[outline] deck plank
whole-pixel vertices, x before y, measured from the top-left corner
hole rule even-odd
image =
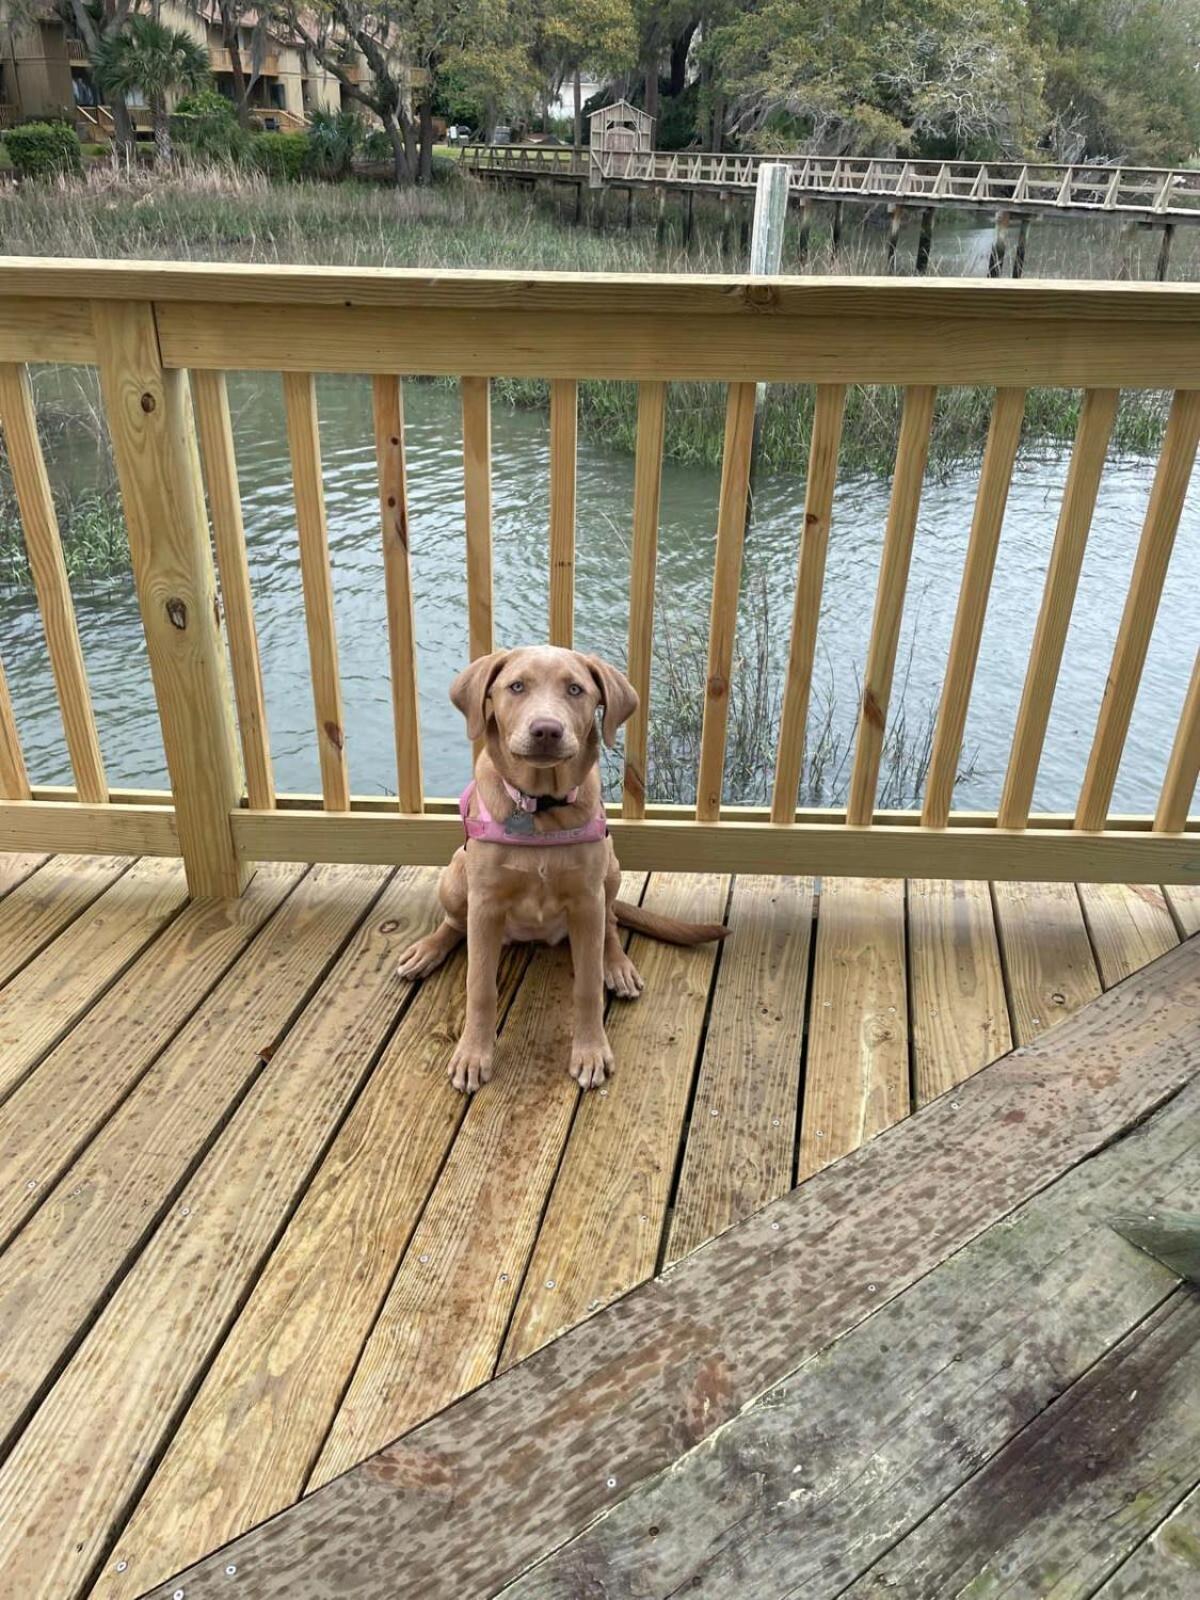
[[[1128,1559],[1095,1594],[1095,1600],[1163,1600],[1195,1600],[1200,1559],[1200,1483],[1188,1496],[1131,1555]]]
[[[1192,950],[1172,952],[1034,1044],[993,1064],[912,1117],[902,1130],[872,1142],[485,1387],[153,1594],[220,1592],[226,1563],[238,1565],[238,1592],[248,1600],[301,1600],[340,1592],[352,1563],[357,1600],[432,1600],[493,1591],[585,1527],[820,1351],[861,1323],[985,1230],[1139,1121],[1200,1073],[1200,976]]]
[[[737,1596],[803,1595],[806,1600],[831,1600],[889,1550],[899,1535],[926,1517],[1169,1294],[1176,1280],[1161,1264],[1136,1255],[1104,1220],[1135,1192],[1157,1206],[1177,1203],[1200,1183],[1200,1084],[1192,1084],[1138,1135],[1103,1150],[965,1248],[727,1425],[713,1440],[685,1455],[595,1525],[503,1591],[505,1600],[569,1600],[591,1593],[615,1600],[691,1593]],[[919,1591],[921,1598],[962,1593],[935,1584]]]
[[[1183,937],[1190,937],[1200,932],[1200,885],[1185,885],[1181,886],[1167,886],[1164,892],[1171,907]]]
[[[813,924],[813,880],[785,877],[738,877],[728,913],[733,935],[722,953],[665,1255],[668,1266],[786,1192],[792,1186]]]
[[[63,1171],[184,1024],[300,878],[304,868],[288,865],[261,865],[243,896],[233,901],[204,900],[188,904],[29,1076],[0,1110],[0,1242],[6,1240],[35,1209]]]
[[[998,881],[992,884],[1000,943],[1008,984],[1014,1044],[1026,1045],[1100,995],[1101,983],[1076,888],[1070,883],[1007,883]]]
[[[182,863],[144,857],[119,876],[0,991],[0,1103],[6,1099],[40,1060],[170,922],[187,902],[187,887]]]
[[[580,1093],[567,1071],[571,1033],[571,967],[566,946],[536,952],[498,1040],[493,1079],[472,1101],[444,1169],[417,1226],[311,1478],[310,1489],[328,1481],[402,1432],[483,1382],[493,1370]]]
[[[903,880],[825,878],[821,885],[817,922],[808,1047],[799,1148],[798,1176],[804,1180],[893,1124],[909,1111],[908,1015]]]
[[[1103,985],[1107,989],[1178,944],[1178,934],[1162,889],[1152,885],[1095,884],[1082,883],[1078,887],[1086,922],[1090,932]]]
[[[133,864],[130,857],[59,855],[9,889],[0,903],[0,984],[6,983]]]
[[[350,926],[370,908],[319,989],[183,1187],[32,1419],[0,1472],[0,1522],[8,1536],[0,1561],[0,1589],[64,1600],[80,1594],[130,1510],[148,1467],[168,1440],[179,1411],[202,1376],[323,1155],[412,991],[394,978],[396,956],[428,922],[435,906],[433,874],[402,869],[374,903],[374,892],[387,876],[383,869],[361,869],[347,879]]]
[[[910,880],[908,884],[908,952],[910,964],[914,1099],[918,1107],[951,1088],[978,1069],[1011,1050],[1013,1041],[989,884],[976,881]]]
[[[714,943],[683,950],[636,936],[628,946],[647,988],[635,1004],[613,1003],[607,1024],[618,1070],[603,1091],[582,1098],[504,1348],[500,1365],[509,1366],[655,1272],[676,1160],[692,1085],[717,952]],[[729,892],[727,877],[655,873],[643,902],[648,911],[687,921],[721,922]]]
[[[0,898],[6,895],[36,871],[49,859],[48,855],[33,853],[0,853]]]
[[[1000,1572],[1011,1594],[1088,1596],[1168,1513],[1200,1474],[1200,1299],[1178,1290],[955,1494],[846,1592],[847,1600],[901,1600],[915,1596],[986,1593]]]
[[[99,1600],[131,1597],[300,1498],[409,1237],[469,1104],[449,1083],[446,1068],[465,1016],[465,954],[460,952],[420,989],[303,1199],[121,1537],[122,1574],[110,1563],[92,1594]],[[525,972],[528,950],[509,951],[501,970],[501,1016]]]
[[[377,869],[315,869],[311,871],[255,944],[252,958],[235,966],[88,1147],[76,1159],[0,1259],[0,1307],[18,1305],[26,1325],[38,1327],[39,1338],[8,1352],[0,1376],[0,1439],[10,1430],[66,1353],[94,1307],[122,1273],[198,1155],[245,1092],[379,890],[382,875]]]

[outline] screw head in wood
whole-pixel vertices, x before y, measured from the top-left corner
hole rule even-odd
[[[556,1280],[550,1279],[545,1281],[545,1286],[547,1290],[554,1290],[556,1287]]]
[[[225,1568],[225,1574],[228,1576],[232,1576],[236,1575],[238,1569],[235,1563],[228,1563]]]
[[[606,1481],[607,1487],[611,1489],[615,1488],[617,1485],[617,1479],[614,1477],[609,1477]]]
[[[123,1559],[117,1562],[114,1569],[116,1572],[121,1573],[127,1570],[128,1562]]]

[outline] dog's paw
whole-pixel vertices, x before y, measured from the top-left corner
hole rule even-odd
[[[615,957],[605,960],[604,979],[606,988],[622,999],[633,1000],[638,998],[644,990],[644,983],[633,962],[622,949]]]
[[[598,1043],[573,1043],[569,1072],[583,1090],[600,1087],[611,1073],[614,1066],[614,1056],[606,1037],[602,1036]]]
[[[411,944],[400,956],[396,971],[398,977],[412,981],[421,979],[437,968],[445,958],[446,953],[445,942],[434,933]]]
[[[450,1061],[448,1071],[453,1087],[460,1092],[472,1094],[489,1081],[492,1074],[493,1051],[491,1047],[479,1048],[464,1038],[458,1044]]]

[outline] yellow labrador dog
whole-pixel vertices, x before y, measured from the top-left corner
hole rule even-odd
[[[467,1007],[464,1031],[448,1067],[454,1087],[473,1094],[491,1075],[497,1020],[497,969],[503,945],[527,940],[554,944],[569,937],[574,971],[574,1020],[569,1071],[584,1089],[601,1085],[614,1065],[604,1026],[604,987],[625,999],[637,999],[644,984],[619,939],[620,924],[676,944],[697,944],[726,936],[724,926],[680,923],[616,900],[621,874],[606,827],[599,772],[598,710],[605,744],[613,746],[617,730],[637,708],[637,695],[625,675],[598,657],[556,647],[528,647],[480,657],[455,678],[449,693],[473,740],[486,739],[460,804],[467,840],[442,873],[438,890],[445,917],[440,927],[411,946],[400,959],[399,975],[415,981],[430,973],[466,937],[468,945]]]

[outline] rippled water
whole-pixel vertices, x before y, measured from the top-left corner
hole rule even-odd
[[[368,379],[320,379],[318,393],[351,784],[356,794],[395,792],[381,561]],[[281,790],[316,791],[319,781],[281,395],[278,379],[246,374],[230,384],[276,778]],[[426,792],[455,793],[468,773],[469,747],[445,691],[467,652],[460,422],[456,392],[446,386],[408,384],[406,430]],[[992,808],[998,797],[1066,470],[1066,456],[1028,454],[1019,461],[1004,530],[966,737],[975,765],[956,793],[956,805]],[[1152,478],[1152,462],[1118,459],[1106,470],[1037,790],[1040,809],[1072,808],[1089,747]],[[544,638],[547,612],[548,438],[545,416],[494,408],[496,639],[504,644]],[[118,784],[164,784],[165,774],[136,606],[127,581],[76,587],[80,625],[110,777]],[[1115,797],[1118,809],[1153,809],[1200,632],[1200,502],[1194,488],[1185,511]],[[905,710],[919,724],[940,692],[975,491],[977,467],[925,485],[900,651]],[[872,476],[843,481],[836,500],[820,633],[818,696],[832,695],[838,727],[849,732],[866,648],[889,486]],[[623,661],[627,628],[632,465],[630,457],[580,440],[578,475],[577,642]],[[707,617],[718,490],[716,471],[665,464],[659,570],[658,642]],[[758,484],[747,548],[742,618],[762,595],[776,675],[786,654],[805,483],[801,473],[768,475]],[[36,607],[28,593],[0,595],[4,659],[34,782],[70,781]],[[51,469],[87,478],[88,461],[60,448]]]

